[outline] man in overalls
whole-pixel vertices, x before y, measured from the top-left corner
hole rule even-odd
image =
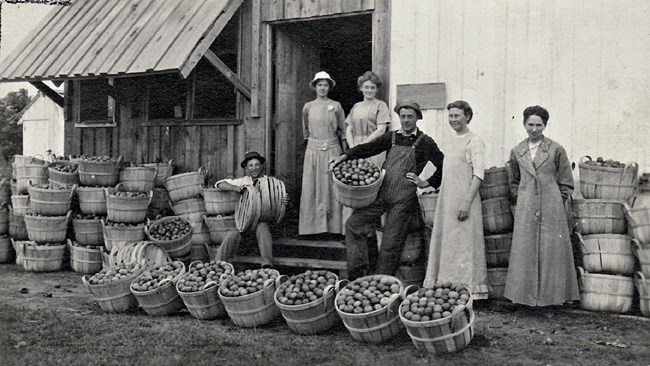
[[[369,249],[366,239],[374,230],[373,224],[386,212],[386,217],[383,233],[382,245],[379,251],[375,273],[394,275],[399,265],[400,257],[409,229],[416,223],[420,222],[420,210],[416,193],[416,186],[421,188],[430,187],[438,188],[441,184],[442,174],[443,154],[433,139],[425,134],[417,128],[417,121],[422,119],[422,113],[418,104],[414,102],[400,102],[394,109],[399,116],[402,128],[398,131],[387,132],[377,139],[350,149],[344,154],[330,162],[330,168],[350,158],[367,158],[386,151],[387,155],[383,167],[387,171],[375,202],[364,208],[356,209],[346,224],[346,234],[347,260],[351,279],[366,275],[373,271],[369,266]],[[435,173],[425,181],[418,177],[429,160],[436,168]]]

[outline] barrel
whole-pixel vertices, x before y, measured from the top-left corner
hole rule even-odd
[[[191,198],[173,202],[172,207],[175,214],[176,215],[184,218],[191,222],[196,222],[203,219],[202,218],[206,212],[205,205],[203,198],[200,197],[196,198]]]
[[[587,272],[591,272],[612,274],[631,275],[634,273],[636,260],[633,254],[632,247],[632,238],[626,235],[614,234],[600,234],[588,235],[582,236],[579,232],[580,247],[583,257],[582,265]]]
[[[482,200],[509,196],[509,188],[508,173],[505,167],[492,167],[484,171],[484,178],[479,189],[480,196]]]
[[[73,271],[83,274],[93,274],[102,270],[102,246],[88,248],[80,245],[77,243],[73,242],[69,244],[70,256],[70,264]]]
[[[121,223],[138,223],[144,221],[147,217],[148,208],[154,192],[150,191],[147,197],[132,197],[120,196],[113,194],[112,195],[108,189],[105,189],[107,212],[108,220]],[[121,188],[115,188],[119,190]]]
[[[34,213],[50,216],[56,216],[65,215],[70,210],[72,199],[76,186],[68,188],[55,189],[43,188],[32,186],[28,188],[30,205]]]
[[[153,190],[155,186],[156,168],[152,167],[122,167],[119,173],[119,180],[122,185],[122,188],[127,191],[146,192]]]
[[[337,194],[337,200],[343,205],[352,208],[362,208],[368,206],[374,202],[384,179],[386,173],[383,169],[380,176],[375,182],[365,186],[353,186],[342,183],[332,175],[332,179],[334,183],[334,188]]]
[[[73,218],[72,221],[73,229],[75,240],[79,245],[89,245],[97,246],[105,244],[104,243],[101,219],[81,219]]]
[[[623,201],[594,199],[586,200],[573,200],[572,205],[574,213],[577,231],[584,235],[593,234],[625,234],[628,230]]]
[[[483,227],[486,235],[500,234],[502,233],[511,232],[513,227],[513,218],[508,197],[500,197],[484,200],[482,202]]]
[[[589,164],[586,162],[591,161],[591,157],[585,156],[578,165],[580,177],[580,191],[583,197],[587,199],[629,200],[633,195],[638,183],[638,163],[630,163],[623,167],[608,167]]]
[[[436,208],[438,197],[438,193],[433,191],[427,191],[429,192],[424,192],[418,196],[421,212],[425,225],[431,227],[433,226]]]
[[[485,243],[487,265],[489,268],[498,267],[507,267],[509,263],[509,259],[511,250],[512,234],[508,233],[506,234],[488,235],[484,237]]]
[[[64,216],[41,216],[25,215],[24,220],[29,240],[34,241],[39,244],[64,242],[66,240],[69,220],[71,213],[70,211]]]
[[[106,197],[105,189],[111,194],[115,193],[115,188],[111,187],[77,187],[76,191],[79,204],[79,210],[84,214],[97,215],[101,215],[105,216],[107,214]]]
[[[239,192],[233,191],[223,191],[216,188],[204,188],[203,195],[206,213],[209,215],[231,215],[235,213],[240,196]]]
[[[583,268],[577,267],[580,274],[579,282],[580,292],[580,305],[582,309],[593,311],[602,311],[620,313],[625,313],[630,311],[632,304],[634,289],[634,282],[632,277],[604,274],[598,274],[586,272]]]
[[[488,293],[489,297],[493,299],[499,299],[504,298],[504,294],[506,282],[508,267],[502,267],[500,268],[488,268],[487,271]]]
[[[204,221],[209,231],[212,243],[217,244],[221,244],[226,237],[229,232],[238,232],[237,228],[235,224],[235,220],[233,216],[204,216]]]
[[[9,263],[13,261],[14,255],[14,251],[12,246],[10,237],[7,235],[0,235],[0,263]]]
[[[119,181],[119,174],[122,157],[121,157],[116,160],[94,160],[82,159],[78,161],[79,180],[81,185],[86,186],[115,186]]]
[[[274,294],[280,283],[279,272],[275,281],[271,280],[267,280],[262,290],[246,295],[231,297],[222,295],[223,283],[220,286],[218,293],[221,300],[229,316],[235,325],[245,328],[252,328],[267,324],[280,314],[280,310],[276,305],[274,299]]]
[[[24,270],[32,272],[52,272],[61,270],[63,266],[66,243],[63,242],[58,245],[40,245],[34,242],[24,242],[22,249],[22,263]]]

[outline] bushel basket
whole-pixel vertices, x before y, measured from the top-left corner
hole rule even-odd
[[[206,283],[202,290],[194,292],[182,292],[177,283],[177,290],[191,315],[196,318],[202,320],[212,320],[227,315],[225,307],[218,294],[219,285],[227,275],[234,273],[234,269],[230,263],[224,262],[220,262],[221,265],[226,267],[225,273],[220,278],[219,283],[211,281]],[[199,262],[193,262],[189,267],[190,269]]]
[[[342,183],[332,174],[332,179],[334,183],[334,188],[337,194],[337,198],[342,205],[352,208],[362,208],[368,206],[374,202],[384,179],[386,172],[383,168],[379,177],[375,182],[365,186],[353,186]]]
[[[204,216],[203,218],[204,222],[208,229],[211,241],[216,244],[221,244],[228,234],[228,233],[233,231],[238,232],[237,225],[236,227],[235,217],[231,216]]]
[[[14,213],[10,207],[9,218],[9,234],[13,239],[18,240],[28,240],[28,235],[24,219],[24,215],[19,215]]]
[[[512,231],[514,222],[510,205],[510,200],[506,197],[500,197],[489,199],[482,201],[483,228],[486,235],[491,235],[510,232]]]
[[[95,246],[104,245],[104,242],[101,219],[81,219],[73,218],[72,223],[75,241],[81,245],[90,245]]]
[[[13,212],[17,215],[24,216],[27,212],[30,206],[29,203],[29,197],[28,193],[23,195],[12,195],[11,198],[12,208]]]
[[[629,223],[630,228],[635,238],[640,242],[644,244],[650,244],[650,207],[631,208],[627,203],[624,205],[625,209],[626,217]]]
[[[186,273],[185,264],[180,272],[174,279],[164,279],[159,283],[159,287],[146,291],[138,291],[133,288],[133,284],[137,281],[138,277],[132,281],[131,290],[137,300],[140,307],[150,316],[166,316],[177,312],[185,308],[183,301],[176,289],[176,284],[179,278]]]
[[[21,254],[22,258],[22,265],[25,271],[36,272],[53,272],[61,270],[63,266],[66,247],[66,243],[63,242],[58,245],[39,245],[33,242],[23,242]]]
[[[229,316],[235,325],[245,328],[252,328],[267,324],[280,314],[280,309],[276,306],[274,298],[275,292],[280,283],[280,276],[276,270],[277,277],[275,280],[269,279],[264,283],[264,287],[261,291],[257,291],[248,295],[229,297],[222,295],[221,290],[224,285],[223,280],[219,288],[219,296]]]
[[[192,229],[179,238],[170,240],[159,240],[152,237],[149,229],[157,225],[172,221],[179,219],[183,220],[186,224],[190,225],[190,222],[181,217],[174,216],[164,217],[144,227],[145,233],[148,239],[165,249],[172,258],[181,258],[188,255],[191,249]]]
[[[76,191],[79,203],[79,209],[83,214],[100,215],[104,216],[107,214],[106,195],[106,190],[108,190],[109,194],[114,194],[116,190],[114,187],[97,188],[93,187],[77,187]]]
[[[119,181],[119,176],[120,166],[123,159],[121,156],[116,160],[90,160],[80,159],[78,163],[79,180],[82,186],[115,186]]]
[[[231,215],[235,213],[240,196],[239,192],[233,191],[223,191],[216,188],[204,188],[203,193],[203,197],[205,205],[205,210],[208,215]]]
[[[638,183],[638,163],[630,163],[624,167],[609,167],[587,164],[585,158],[591,161],[590,156],[584,156],[578,165],[580,177],[580,191],[583,197],[589,199],[629,200],[633,195]]]
[[[112,194],[107,190],[105,190],[106,198],[108,220],[123,223],[138,223],[143,221],[146,219],[149,205],[151,203],[153,192],[149,191],[147,197],[131,197],[119,196]],[[115,188],[119,191],[121,187],[119,186]]]
[[[203,215],[206,213],[204,200],[200,197],[196,198],[192,198],[179,201],[173,202],[172,207],[174,212],[176,216],[179,216],[184,218],[190,222],[196,222],[202,219]]]
[[[164,184],[168,191],[171,200],[175,202],[187,199],[199,197],[202,195],[207,171],[204,167],[200,167],[197,172],[191,172],[170,176],[165,179]]]
[[[603,311],[621,313],[626,313],[631,309],[634,290],[634,285],[633,278],[624,276],[601,274],[597,274],[585,272],[582,267],[578,267],[580,275],[579,281],[580,293],[580,305],[582,309],[593,311]]]
[[[586,200],[573,200],[572,204],[575,220],[576,230],[583,235],[592,234],[625,234],[628,230],[623,201],[592,199]]]
[[[484,171],[484,179],[480,186],[479,191],[481,200],[484,200],[501,197],[508,197],[510,193],[509,189],[508,173],[505,167],[492,167]]]
[[[634,239],[633,242],[633,250],[634,254],[638,259],[640,266],[641,272],[646,276],[650,277],[650,244],[641,244],[638,240]]]
[[[64,216],[41,216],[25,215],[24,220],[29,240],[39,243],[56,243],[66,241],[68,224],[71,213],[70,211]]]
[[[7,236],[0,236],[0,263],[10,263],[14,257],[14,250],[11,242],[11,238]]]
[[[424,223],[429,227],[433,226],[436,208],[438,197],[438,193],[433,191],[428,191],[418,195],[418,199]]]
[[[123,167],[119,173],[119,180],[124,190],[129,191],[144,192],[148,192],[154,189],[155,185],[156,168],[150,167]]]
[[[580,247],[583,257],[582,265],[587,272],[617,274],[626,275],[633,275],[636,261],[632,251],[632,238],[626,235],[614,234],[602,234],[588,235],[582,236],[579,232]]]
[[[76,186],[62,189],[47,189],[34,186],[30,186],[28,190],[29,196],[30,206],[33,212],[48,216],[58,216],[65,215],[70,209],[73,194],[74,194]]]
[[[131,309],[137,308],[138,304],[137,300],[130,290],[130,286],[133,280],[143,272],[144,268],[141,266],[139,270],[132,275],[119,280],[103,284],[89,284],[87,276],[83,276],[81,280],[93,295],[95,299],[99,304],[102,310],[108,312],[125,312]]]
[[[107,226],[105,221],[102,220],[103,236],[105,245],[108,251],[111,251],[113,247],[118,248],[128,243],[138,242],[144,240],[146,236],[144,228],[146,223],[141,223],[135,226]]]
[[[650,317],[650,280],[641,272],[636,272],[634,278],[637,290],[639,294],[639,303],[641,312],[645,317]]]
[[[58,185],[64,187],[70,187],[80,184],[78,171],[72,172],[64,172],[53,168],[54,165],[63,166],[75,166],[79,164],[75,163],[66,161],[58,161],[48,165],[48,172],[49,180],[48,178],[50,184]]]
[[[173,174],[173,160],[169,160],[169,163],[148,163],[142,164],[146,167],[152,167],[156,169],[156,174],[154,182],[156,187],[164,187],[164,183],[165,179]]]
[[[70,253],[70,264],[73,271],[82,274],[93,274],[102,270],[102,246],[98,246],[90,248],[87,248],[68,241]]]
[[[512,236],[511,232],[506,234],[488,235],[484,236],[485,244],[487,266],[491,268],[494,267],[499,267],[508,266],[511,249]]]

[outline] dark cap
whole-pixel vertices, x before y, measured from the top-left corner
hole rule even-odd
[[[257,152],[255,151],[250,151],[245,154],[245,159],[241,162],[240,167],[245,168],[248,161],[252,159],[258,159],[262,165],[263,164],[264,164],[266,159]]]
[[[417,115],[418,119],[422,119],[423,117],[419,104],[413,101],[403,101],[399,103],[395,106],[394,110],[398,115],[401,108],[409,108],[415,110]]]

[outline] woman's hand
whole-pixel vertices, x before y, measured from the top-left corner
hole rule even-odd
[[[467,219],[469,217],[470,203],[463,201],[461,204],[458,215],[458,219],[459,221],[463,221]]]
[[[421,179],[414,173],[410,172],[406,174],[406,178],[412,183],[416,185],[419,188],[425,188],[429,186],[428,182]]]

